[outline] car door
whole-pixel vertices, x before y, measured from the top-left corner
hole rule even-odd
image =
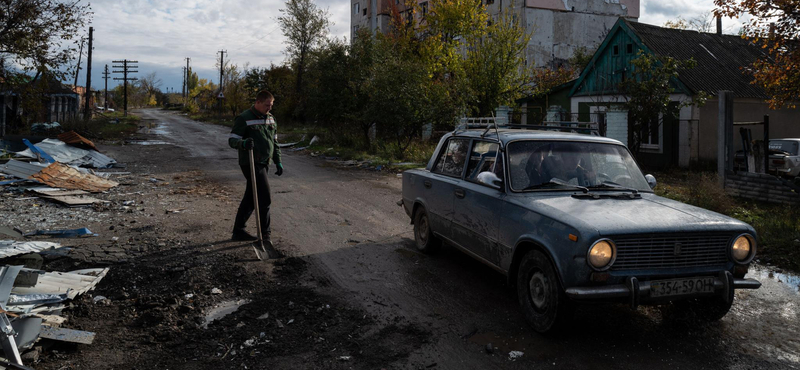
[[[452,236],[451,227],[454,211],[453,205],[455,189],[461,185],[469,144],[469,139],[463,138],[450,138],[442,150],[436,163],[431,170],[431,179],[423,179],[423,192],[433,232],[448,239]]]
[[[454,189],[454,215],[451,229],[453,230],[452,240],[477,256],[498,267],[503,253],[498,242],[498,226],[505,194],[504,189],[499,190],[484,184],[479,183],[477,179],[479,173],[487,171],[493,172],[503,179],[503,165],[502,158],[498,151],[500,145],[496,142],[474,140],[472,146],[464,180]]]

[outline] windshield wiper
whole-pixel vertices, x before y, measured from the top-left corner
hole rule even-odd
[[[597,189],[602,188],[615,189],[626,190],[630,191],[634,194],[638,194],[639,191],[637,189],[626,187],[611,181],[604,181],[603,183],[588,187],[591,189]]]
[[[570,184],[559,179],[554,178],[549,181],[544,183],[529,186],[523,189],[523,191],[527,190],[531,190],[542,189],[551,187],[556,186],[564,186],[583,191],[583,193],[588,193],[589,189],[585,187],[577,185]]]

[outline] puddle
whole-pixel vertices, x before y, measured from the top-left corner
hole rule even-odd
[[[170,133],[169,131],[165,129],[165,125],[162,123],[151,121],[142,121],[142,125],[138,131],[140,133],[146,134],[161,135],[166,135]]]
[[[128,142],[129,144],[138,145],[172,145],[172,143],[164,141],[152,140],[134,140]]]
[[[206,330],[208,326],[211,322],[220,319],[232,313],[237,311],[239,307],[240,307],[251,302],[251,300],[247,299],[243,299],[239,300],[233,300],[225,301],[221,302],[208,311],[204,319],[202,326]]]
[[[783,272],[777,272],[768,267],[757,265],[750,266],[747,276],[749,278],[753,278],[759,281],[764,285],[770,284],[771,285],[776,285],[783,286],[795,293],[800,293],[800,276],[795,275]]]

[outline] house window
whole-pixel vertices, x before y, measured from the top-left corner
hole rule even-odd
[[[655,117],[651,120],[649,125],[643,125],[640,132],[641,138],[641,143],[640,148],[650,150],[661,150],[661,141],[660,143],[661,135],[661,126],[663,126],[659,124],[659,117]]]
[[[353,26],[353,30],[354,38],[357,33],[359,29],[359,26]]]
[[[494,0],[486,0],[486,4],[489,5],[494,3]]]
[[[360,3],[356,3],[353,5],[354,13],[354,14],[358,14],[360,10]]]
[[[363,15],[366,16],[367,14],[367,8],[364,8],[363,11]]]
[[[619,55],[619,45],[614,45],[613,48],[613,55]]]
[[[633,45],[629,43],[629,44],[626,45],[626,51],[628,54],[632,54],[633,52]]]
[[[421,2],[422,14],[424,17],[427,13],[428,9],[428,2],[423,2],[422,4]]]

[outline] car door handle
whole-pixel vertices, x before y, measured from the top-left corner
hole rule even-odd
[[[454,193],[457,198],[462,199],[465,197],[465,191],[462,189],[456,189]]]
[[[432,182],[430,180],[427,180],[423,181],[423,184],[425,188],[431,188],[432,186]]]

